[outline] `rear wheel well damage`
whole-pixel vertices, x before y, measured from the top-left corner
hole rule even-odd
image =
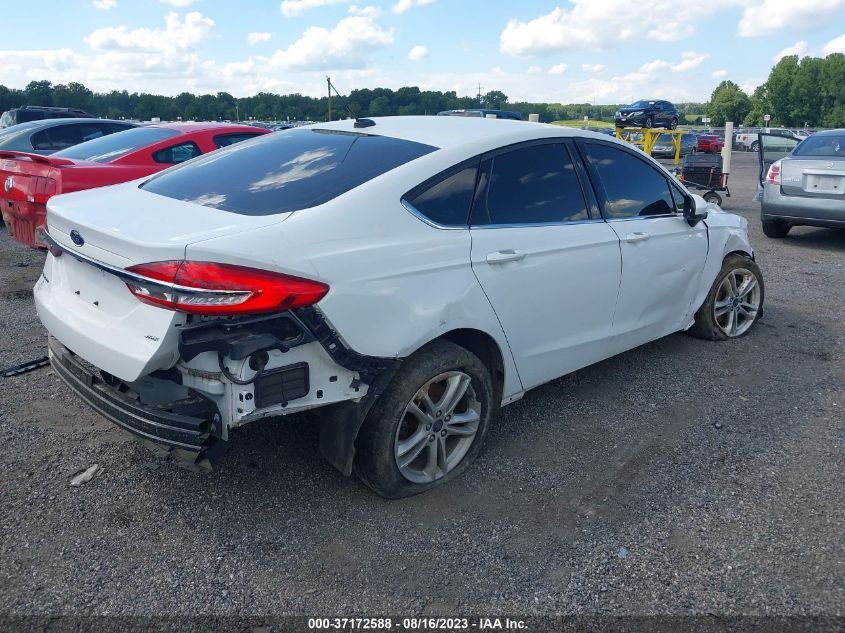
[[[351,475],[355,456],[355,445],[361,426],[378,398],[389,386],[403,362],[415,354],[411,354],[407,359],[398,360],[384,368],[369,381],[367,394],[358,401],[345,401],[316,410],[320,420],[320,446],[323,457],[346,476]],[[462,347],[478,357],[490,372],[494,393],[493,401],[496,407],[501,402],[504,385],[504,362],[500,348],[493,337],[482,331],[471,329],[458,329],[443,334],[422,346],[413,353],[417,353],[438,340],[447,340]]]

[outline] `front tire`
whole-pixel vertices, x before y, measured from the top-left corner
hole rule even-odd
[[[791,229],[791,225],[781,220],[761,220],[763,234],[770,238],[778,239],[785,238]]]
[[[651,117],[647,117],[644,122],[644,123],[643,127],[649,129],[653,127],[653,120]]]
[[[749,256],[733,254],[725,258],[723,265],[710,291],[695,316],[695,324],[687,331],[691,335],[702,339],[718,341],[742,337],[750,331],[762,315],[764,298],[764,284],[761,270]]]
[[[757,152],[759,148],[759,141],[753,141],[750,147],[750,151],[755,152]]]
[[[429,344],[407,359],[368,415],[358,436],[356,455],[356,470],[365,484],[382,496],[395,499],[415,495],[451,480],[462,473],[480,451],[494,406],[491,373],[479,358],[462,347],[447,341],[439,340]]]
[[[678,123],[678,119],[676,118],[672,118],[669,125],[669,129],[674,131],[677,127]]]

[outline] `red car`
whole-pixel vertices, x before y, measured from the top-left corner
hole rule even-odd
[[[143,126],[88,141],[47,156],[14,151],[0,151],[0,207],[3,219],[13,237],[20,242],[36,248],[47,248],[36,236],[36,228],[45,222],[47,200],[53,195],[120,183],[144,177],[200,155],[269,132],[265,129],[251,126],[214,123],[175,123]]]
[[[724,146],[724,141],[720,140],[718,136],[713,134],[703,134],[697,136],[697,150],[701,152],[716,153],[720,152]]]

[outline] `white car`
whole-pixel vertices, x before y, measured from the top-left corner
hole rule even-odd
[[[355,469],[376,492],[392,498],[415,494],[457,476],[478,453],[486,430],[498,408],[518,400],[528,389],[658,338],[687,329],[707,339],[729,339],[746,334],[763,313],[763,281],[748,241],[747,222],[691,194],[655,161],[625,143],[589,131],[507,121],[454,117],[396,117],[334,122],[263,136],[188,162],[143,181],[52,197],[45,238],[52,246],[34,293],[39,316],[50,333],[50,354],[55,371],[97,411],[120,426],[204,467],[218,460],[237,427],[265,418],[320,408],[321,451],[345,475]]]

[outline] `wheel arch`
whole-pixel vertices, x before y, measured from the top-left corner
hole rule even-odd
[[[501,402],[504,390],[506,372],[504,355],[496,340],[489,334],[480,330],[469,328],[461,328],[447,332],[433,340],[447,340],[462,347],[479,358],[489,370],[494,389],[494,402],[498,407]]]

